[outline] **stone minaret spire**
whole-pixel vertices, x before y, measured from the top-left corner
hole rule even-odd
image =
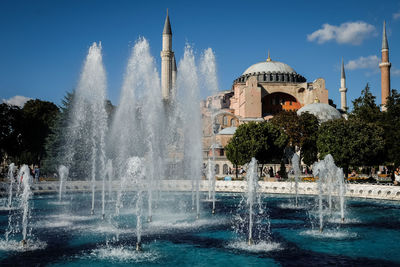
[[[342,57],[341,71],[341,75],[340,84],[341,86],[339,90],[341,95],[341,109],[342,111],[346,111],[348,107],[347,106],[347,101],[346,94],[347,90],[346,85],[346,79],[344,65],[343,59]]]
[[[161,82],[162,96],[164,100],[168,100],[171,96],[172,86],[172,65],[174,56],[174,52],[172,50],[172,35],[171,26],[168,13],[168,8],[167,11],[167,15],[165,21],[162,37],[161,65]]]
[[[386,33],[386,24],[384,20],[383,28],[382,47],[381,51],[382,55],[381,62],[379,66],[381,70],[381,87],[382,107],[382,111],[386,111],[386,104],[387,98],[390,94],[390,70],[391,64],[389,61],[389,51],[387,38]]]

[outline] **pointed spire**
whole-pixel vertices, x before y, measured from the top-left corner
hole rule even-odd
[[[341,78],[344,79],[346,78],[345,73],[344,64],[343,57],[342,57],[341,72]]]
[[[266,61],[269,62],[271,61],[269,48],[268,50],[268,56]]]
[[[388,49],[388,44],[386,32],[386,21],[384,21],[383,28],[382,44],[382,50],[384,49]]]
[[[167,10],[167,15],[165,21],[163,32],[163,34],[167,34],[172,35],[171,27],[169,18],[168,9]]]

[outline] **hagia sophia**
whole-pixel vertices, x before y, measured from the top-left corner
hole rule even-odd
[[[227,159],[224,152],[224,148],[235,132],[238,125],[251,121],[261,121],[268,120],[281,111],[286,110],[297,111],[297,114],[308,112],[317,116],[320,122],[340,118],[345,115],[348,108],[346,96],[347,91],[345,70],[343,60],[341,66],[340,89],[341,101],[339,110],[329,97],[329,93],[326,87],[324,78],[318,78],[313,81],[307,81],[305,77],[295,71],[292,67],[285,63],[272,60],[268,51],[267,59],[249,66],[241,75],[234,80],[230,90],[221,91],[217,94],[208,97],[200,103],[203,125],[203,159],[204,163],[211,155],[213,148],[216,153],[215,163],[217,176],[228,174],[228,170],[233,168],[232,164]],[[175,93],[176,65],[175,58],[172,48],[172,34],[170,21],[167,13],[163,33],[163,47],[161,53],[161,78],[162,94],[165,100],[171,98]],[[381,62],[379,66],[381,70],[381,82],[382,110],[385,110],[386,99],[390,93],[390,68],[388,43],[385,24],[384,22],[382,36]],[[212,147],[214,135],[216,140],[216,146]],[[214,117],[215,123],[211,123]]]

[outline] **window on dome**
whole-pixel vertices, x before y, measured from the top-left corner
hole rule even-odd
[[[227,125],[228,124],[228,120],[227,116],[223,116],[223,125]]]

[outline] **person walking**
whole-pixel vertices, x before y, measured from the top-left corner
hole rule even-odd
[[[35,166],[34,173],[35,181],[38,182],[39,182],[40,170],[38,166]]]
[[[394,181],[394,185],[400,185],[400,170],[398,166],[394,172],[395,179]]]

